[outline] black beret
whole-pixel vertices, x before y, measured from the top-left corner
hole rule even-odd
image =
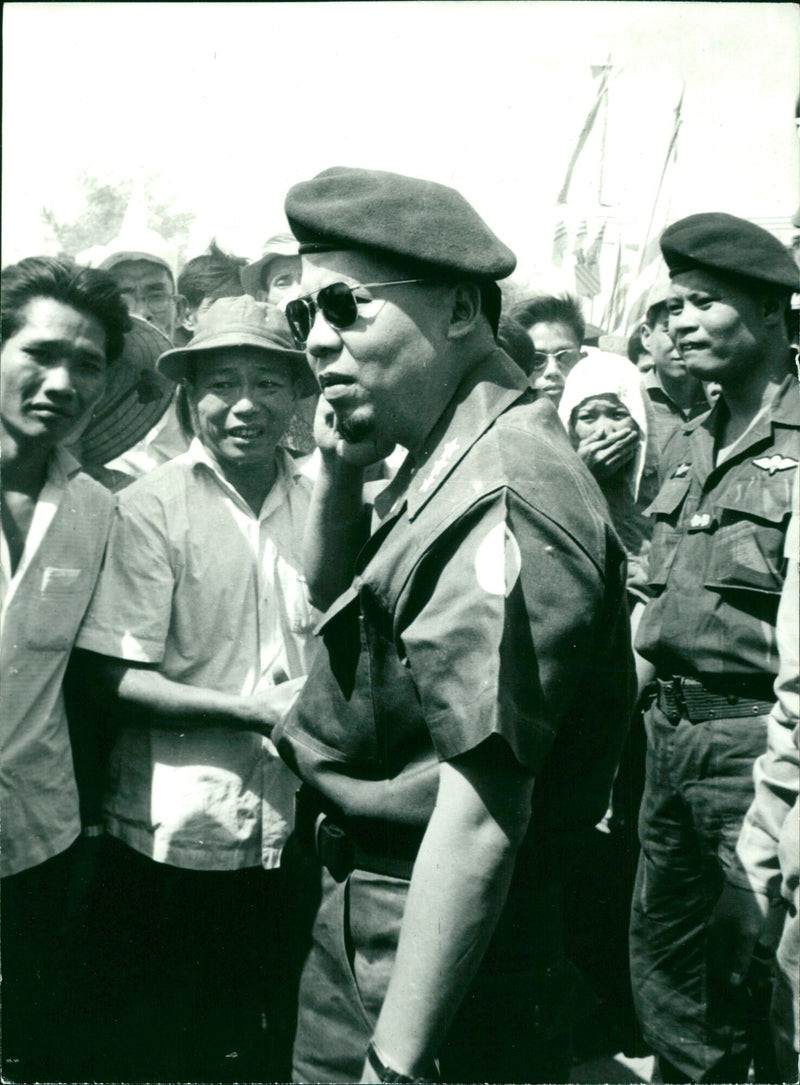
[[[749,221],[721,212],[694,214],[675,222],[666,229],[660,239],[662,253],[672,275],[694,268],[705,268],[779,286],[792,291],[800,290],[800,272],[788,251],[774,235]]]
[[[493,281],[509,276],[517,265],[514,253],[498,239],[465,198],[449,186],[388,172],[335,166],[289,189],[284,208],[292,231],[300,243],[300,252],[352,249],[363,250],[378,256]]]

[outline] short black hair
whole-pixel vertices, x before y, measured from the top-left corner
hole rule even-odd
[[[583,345],[586,332],[586,324],[579,303],[575,297],[567,293],[560,295],[537,295],[518,303],[511,312],[511,316],[519,322],[524,328],[529,329],[539,323],[560,323],[569,328],[574,334],[578,345]]]
[[[534,344],[527,330],[516,320],[512,316],[504,315],[500,318],[497,334],[497,343],[528,376],[533,372],[536,352]]]
[[[642,356],[647,353],[643,345],[641,337],[641,326],[637,326],[627,340],[627,357],[632,363],[636,364]],[[648,320],[648,326],[653,327]]]
[[[215,300],[222,297],[234,297],[241,296],[245,293],[240,280],[240,270],[248,264],[247,259],[227,253],[218,246],[215,239],[211,240],[207,252],[188,261],[178,276],[177,290],[193,308],[198,307],[206,297]]]
[[[105,331],[107,361],[111,363],[121,355],[124,344],[124,335],[132,326],[128,308],[113,278],[108,272],[79,265],[67,257],[38,256],[25,258],[17,263],[5,267],[0,275],[0,287],[2,291],[2,313],[0,319],[0,336],[4,343],[19,331],[24,322],[23,311],[34,298],[45,297],[61,302],[97,319]]]

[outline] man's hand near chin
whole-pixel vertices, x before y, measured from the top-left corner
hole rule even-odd
[[[364,468],[385,458],[393,451],[394,443],[378,438],[370,437],[361,441],[351,441],[344,437],[339,428],[334,410],[325,398],[321,395],[317,407],[314,422],[314,438],[325,462],[331,464],[337,459],[355,468]]]

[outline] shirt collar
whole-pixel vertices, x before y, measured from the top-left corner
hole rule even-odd
[[[64,447],[55,447],[52,452],[48,464],[47,480],[57,486],[63,486],[77,474],[81,471],[81,463]]]
[[[459,385],[454,396],[427,439],[420,459],[414,463],[407,457],[394,479],[376,498],[375,511],[382,520],[390,512],[399,512],[404,495],[409,519],[414,519],[428,501],[480,437],[511,404],[529,391],[524,375],[500,348],[495,348],[467,373]]]
[[[306,458],[296,459],[282,446],[276,446],[276,455],[277,475],[274,483],[264,502],[258,518],[263,517],[282,501],[290,486],[303,476],[302,469]],[[205,470],[211,473],[224,490],[234,498],[238,504],[252,516],[253,512],[238,492],[225,477],[198,437],[194,436],[191,441],[188,450],[178,458],[189,464],[196,470]]]
[[[743,448],[765,437],[771,436],[772,425],[776,423],[800,428],[800,398],[797,378],[789,374],[776,391],[771,403],[761,411],[760,415],[747,434],[747,441]],[[709,413],[685,423],[682,431],[687,434],[700,430],[706,431],[713,443],[720,424],[720,416],[725,407],[723,398],[719,397]]]
[[[650,394],[656,393],[656,398],[662,398],[683,414],[684,409],[673,399],[665,389],[655,369],[643,375],[644,385]],[[688,410],[693,410],[701,403],[707,407],[707,401],[701,385],[699,388],[695,386]]]

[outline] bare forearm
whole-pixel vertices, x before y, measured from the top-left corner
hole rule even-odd
[[[375,1043],[397,1070],[423,1072],[438,1052],[455,1013],[479,967],[505,903],[514,868],[519,843],[530,808],[531,781],[510,781],[509,795],[519,808],[514,814],[514,829],[482,809],[476,795],[471,797],[459,781],[437,805],[418,856],[406,906],[394,970],[375,1032]]]
[[[326,609],[352,582],[355,559],[369,532],[362,501],[363,469],[340,460],[332,461],[323,457],[309,510],[304,539],[304,565],[312,601],[318,609]]]
[[[249,696],[232,694],[173,681],[151,667],[131,665],[119,660],[93,656],[103,684],[113,699],[124,709],[130,722],[152,725],[155,718],[160,726],[184,730],[212,726],[224,726],[239,730],[252,730],[268,735],[290,707],[304,679],[286,682]]]

